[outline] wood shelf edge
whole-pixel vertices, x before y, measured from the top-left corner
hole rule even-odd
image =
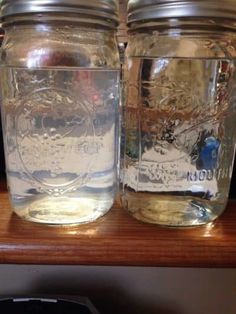
[[[138,266],[173,267],[236,267],[236,202],[231,200],[225,213],[213,223],[209,225],[195,228],[179,229],[170,229],[142,223],[135,220],[116,204],[108,214],[96,222],[86,225],[63,228],[46,226],[24,221],[11,212],[7,194],[4,184],[0,183],[0,205],[1,209],[0,220],[0,263],[7,264],[77,265]]]

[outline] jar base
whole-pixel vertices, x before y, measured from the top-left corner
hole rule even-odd
[[[56,225],[76,225],[88,223],[92,222],[105,215],[109,211],[113,204],[113,199],[99,199],[101,200],[90,198],[76,198],[62,197],[55,199],[50,197],[46,197],[20,206],[15,206],[14,212],[19,216],[24,219],[29,221],[43,224]]]
[[[224,210],[226,206],[226,202],[212,201],[196,198],[198,197],[172,196],[165,196],[156,194],[153,196],[148,193],[134,193],[130,192],[122,196],[122,205],[133,217],[140,221],[153,224],[156,224],[169,227],[190,227],[203,225],[211,222],[218,218]]]

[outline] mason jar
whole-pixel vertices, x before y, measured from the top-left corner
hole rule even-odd
[[[2,4],[2,18],[5,35],[1,56],[2,115],[8,185],[12,207],[18,216],[34,222],[53,224],[79,224],[93,221],[105,214],[113,205],[117,182],[117,161],[119,85],[119,54],[116,39],[116,30],[118,23],[118,3],[114,0],[46,0],[4,0]]]
[[[236,136],[236,0],[209,1],[191,1],[130,0],[128,6],[129,45],[126,52],[123,122],[121,173],[121,196],[123,207],[129,211],[131,215],[141,221],[168,226],[189,226],[200,225],[211,222],[223,212],[227,203],[233,166]]]

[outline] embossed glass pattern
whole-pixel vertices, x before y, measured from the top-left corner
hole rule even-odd
[[[117,151],[119,88],[119,58],[114,31],[107,29],[96,29],[79,23],[70,25],[69,17],[65,23],[60,16],[61,22],[35,23],[27,25],[18,23],[16,28],[5,23],[6,34],[2,54],[2,65],[1,75],[3,103],[2,112],[8,183],[12,206],[17,214],[26,219],[36,222],[54,224],[76,224],[90,222],[104,215],[112,206],[116,192],[117,174]]]
[[[189,226],[205,224],[214,220],[224,211],[227,202],[233,166],[236,136],[236,39],[232,21],[224,21],[216,27],[212,25],[212,20],[202,19],[180,19],[175,21],[175,26],[168,26],[168,20],[160,21],[157,27],[131,32],[127,53],[124,77],[125,84],[124,93],[122,151],[121,172],[121,196],[123,205],[135,218],[147,222],[170,226]]]

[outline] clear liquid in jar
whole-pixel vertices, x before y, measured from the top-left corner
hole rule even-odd
[[[212,221],[222,213],[227,203],[234,158],[236,127],[235,123],[236,115],[235,101],[236,93],[235,60],[205,59],[153,58],[146,59],[135,57],[128,59],[125,77],[125,99],[122,144],[121,179],[121,197],[123,206],[136,218],[146,222],[169,226],[189,226],[205,224]]]
[[[11,201],[14,211],[23,218],[36,222],[51,224],[79,224],[93,221],[102,216],[112,207],[116,191],[117,177],[117,135],[119,72],[115,71],[74,68],[69,70],[65,68],[61,69],[49,68],[42,69],[4,68],[2,72],[3,103],[2,110],[8,183]]]

